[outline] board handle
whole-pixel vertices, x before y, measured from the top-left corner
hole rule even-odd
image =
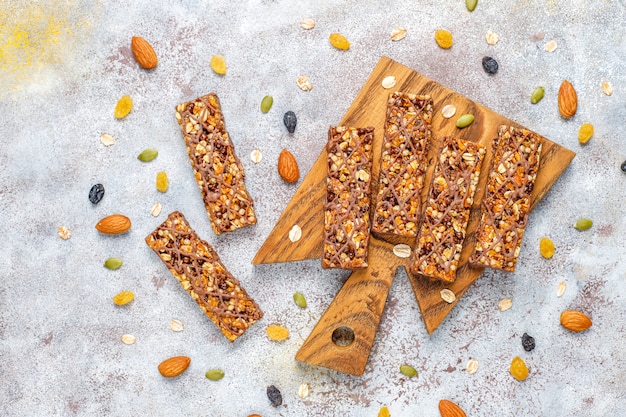
[[[363,374],[370,354],[389,292],[398,266],[403,260],[399,258],[397,263],[390,265],[389,258],[393,246],[372,237],[369,244],[368,269],[353,271],[297,353],[296,360],[350,374],[359,376]]]

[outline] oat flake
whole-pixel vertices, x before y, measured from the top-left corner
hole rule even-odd
[[[304,91],[308,91],[312,90],[313,86],[312,85],[309,81],[307,76],[304,75],[299,77],[296,81],[299,88]]]
[[[449,289],[441,289],[440,294],[441,298],[448,303],[453,303],[456,299],[456,297],[454,293]]]
[[[496,33],[490,30],[488,31],[487,31],[485,36],[486,40],[486,42],[490,45],[495,45],[499,40],[499,35]]]
[[[449,104],[445,106],[444,106],[441,111],[443,117],[447,119],[450,118],[455,115],[456,111],[456,107],[454,105],[450,104]]]
[[[512,300],[509,298],[504,298],[498,303],[498,307],[501,312],[505,311],[511,308],[512,306]]]
[[[558,45],[557,46],[557,42],[555,40],[551,40],[544,45],[544,50],[547,52],[552,52],[556,50]]]
[[[607,81],[603,81],[601,86],[603,91],[605,95],[610,96],[612,95],[613,91],[613,89],[611,83]]]
[[[395,76],[391,75],[384,78],[382,82],[382,87],[386,89],[390,89],[394,87],[396,84],[396,80]]]
[[[309,394],[309,386],[307,383],[303,383],[299,386],[298,393],[299,397],[302,398],[306,398]]]
[[[404,39],[406,36],[407,32],[406,28],[402,27],[397,27],[392,30],[392,31],[390,36],[392,41],[398,41]]]
[[[394,246],[393,251],[394,255],[395,255],[400,258],[409,258],[411,254],[411,247],[405,244],[398,244]]]
[[[111,135],[107,134],[102,134],[101,137],[101,143],[105,146],[110,146],[114,144],[115,142],[115,140]]]
[[[258,164],[262,159],[262,153],[260,150],[256,149],[252,151],[250,155],[251,160],[256,164]]]
[[[153,206],[150,212],[150,214],[154,217],[158,217],[161,212],[162,208],[162,205],[158,202],[156,202]]]
[[[170,322],[170,329],[175,332],[179,332],[183,330],[184,328],[184,324],[180,321],[176,319],[172,319]]]
[[[60,226],[57,231],[59,236],[64,240],[66,240],[70,238],[71,236],[71,234],[69,230],[66,226]]]
[[[313,19],[307,18],[305,19],[303,19],[300,23],[300,25],[303,29],[308,30],[313,29],[315,26],[315,22]]]
[[[289,232],[289,238],[291,242],[296,242],[301,239],[302,233],[300,226],[296,225],[294,225]]]
[[[559,283],[557,289],[557,297],[561,297],[564,293],[566,289],[567,285],[565,281],[563,281]]]
[[[121,337],[122,342],[127,345],[131,345],[135,343],[136,341],[136,340],[135,336],[128,334],[126,334]]]
[[[473,358],[471,358],[468,362],[466,366],[466,371],[467,369],[468,374],[474,374],[478,369],[478,365],[479,365],[477,360]]]

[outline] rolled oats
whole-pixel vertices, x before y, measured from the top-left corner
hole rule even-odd
[[[161,203],[157,202],[153,205],[153,206],[150,212],[150,214],[154,217],[158,217],[162,210],[162,206]]]
[[[453,104],[450,104],[446,105],[442,108],[441,113],[444,118],[448,119],[454,116],[456,112],[456,108]]]
[[[394,87],[396,84],[396,80],[395,76],[391,75],[386,77],[382,80],[382,87],[386,89],[390,89]]]
[[[299,386],[298,393],[299,397],[304,399],[305,398],[309,395],[309,384],[305,383],[303,383]]]
[[[297,78],[296,82],[297,84],[300,89],[304,91],[308,91],[312,90],[313,86],[312,85],[309,81],[307,76],[304,75]]]
[[[114,144],[115,142],[115,140],[111,135],[107,134],[102,134],[100,139],[102,144],[105,146],[110,146]]]
[[[65,240],[69,239],[71,236],[71,234],[69,230],[66,226],[59,226],[57,232],[59,236],[59,237]]]
[[[121,338],[122,342],[127,345],[131,345],[135,343],[136,341],[136,340],[135,336],[128,334],[124,334]]]
[[[314,28],[316,24],[314,20],[309,18],[305,18],[300,22],[300,26],[304,29],[307,30],[309,30]]]
[[[560,297],[565,293],[567,285],[565,281],[563,281],[559,283],[557,287],[557,297]]]
[[[252,151],[250,155],[251,160],[256,164],[258,164],[262,159],[262,153],[260,150],[256,149]]]
[[[453,303],[456,299],[456,297],[454,293],[449,289],[441,289],[440,294],[441,298],[448,303]]]
[[[405,38],[407,33],[407,29],[403,27],[395,27],[391,32],[390,36],[392,41],[397,41],[401,40]]]
[[[544,45],[544,50],[547,52],[552,52],[556,50],[558,45],[557,46],[557,42],[555,40],[551,40]]]
[[[495,45],[499,40],[499,35],[496,33],[490,30],[488,31],[487,31],[485,36],[486,40],[486,42],[490,45]]]
[[[606,81],[605,81],[601,84],[602,90],[606,96],[611,96],[613,92],[612,84],[610,82]]]
[[[400,258],[409,258],[411,255],[411,248],[409,245],[403,244],[398,244],[393,247],[393,251],[394,255]]]
[[[467,369],[468,374],[475,374],[478,369],[479,364],[477,360],[473,358],[471,358],[468,362],[466,366],[466,371]]]
[[[179,332],[183,330],[184,329],[184,325],[181,321],[176,319],[172,319],[170,322],[169,326],[171,330],[175,332]]]
[[[512,306],[512,300],[509,298],[505,298],[501,300],[500,300],[498,304],[498,307],[501,312],[505,311],[511,308]]]
[[[295,242],[299,241],[302,235],[302,231],[299,225],[296,224],[290,229],[289,234],[289,238],[291,242]]]

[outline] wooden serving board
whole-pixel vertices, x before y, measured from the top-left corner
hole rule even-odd
[[[370,240],[368,269],[353,272],[338,293],[296,355],[297,360],[355,375],[363,374],[372,347],[389,290],[398,267],[402,265],[406,269],[428,333],[432,333],[449,313],[472,283],[481,275],[482,269],[471,268],[467,263],[475,237],[475,231],[480,214],[480,206],[492,158],[491,145],[500,124],[522,126],[386,57],[382,57],[344,117],[338,124],[358,127],[375,126],[372,177],[372,197],[377,195],[380,153],[383,137],[387,98],[393,90],[418,94],[428,94],[434,99],[434,112],[432,126],[435,143],[429,153],[430,167],[426,175],[426,184],[430,184],[434,168],[433,159],[438,153],[441,139],[446,136],[454,136],[481,143],[488,148],[470,217],[467,236],[455,282],[450,285],[408,273],[409,260],[393,255],[393,245],[402,242],[414,247],[414,240],[389,239],[383,236],[372,236]],[[324,149],[253,260],[253,264],[275,263],[318,258],[322,257],[326,168],[326,151]],[[573,159],[575,153],[545,138],[541,158],[541,165],[533,192],[532,208],[541,200]],[[473,114],[475,119],[472,125],[464,129],[456,128],[456,117],[468,113]],[[353,339],[346,347],[332,339],[338,335],[337,329],[350,332]],[[457,109],[456,116],[446,120],[439,111],[447,104],[454,104]],[[302,238],[293,244],[287,237],[294,224],[302,228]],[[440,292],[445,287],[456,293],[456,300],[450,304],[441,299]],[[389,75],[395,76],[397,83],[392,91],[382,88],[382,80]],[[426,200],[428,186],[422,191],[422,201]]]

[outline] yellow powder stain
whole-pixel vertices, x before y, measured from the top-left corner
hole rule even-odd
[[[20,90],[27,82],[39,76],[52,66],[63,64],[71,54],[75,52],[80,36],[84,35],[87,28],[91,26],[89,22],[90,17],[78,9],[78,1],[54,0],[43,2],[39,5],[31,1],[0,0],[0,92]]]

